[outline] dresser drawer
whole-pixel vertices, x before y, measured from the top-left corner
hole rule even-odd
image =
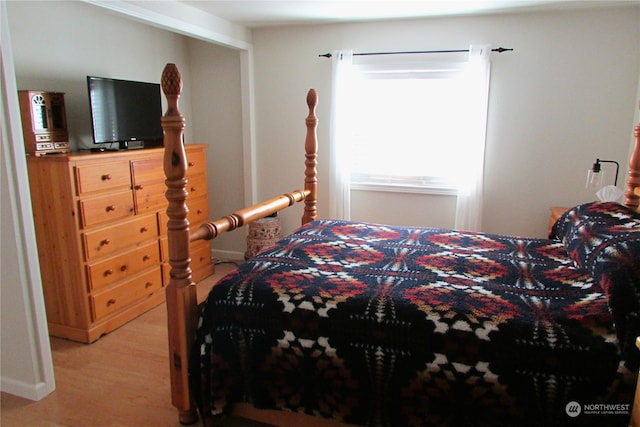
[[[134,219],[123,221],[116,225],[86,232],[84,233],[85,253],[86,259],[89,260],[110,254],[118,250],[157,238],[158,232],[156,214],[149,214],[147,215],[134,217]]]
[[[187,199],[187,204],[189,211],[187,215],[190,225],[200,224],[209,220],[208,199],[205,197],[191,200]]]
[[[166,232],[162,238],[161,236],[160,243],[160,248],[161,260],[164,262],[168,262],[169,258],[168,247],[168,238],[166,234]]]
[[[128,160],[114,162],[108,162],[97,164],[83,164],[76,166],[76,182],[78,191],[78,195],[99,191],[116,189],[122,187],[131,189],[131,184],[130,165]]]
[[[211,258],[211,249],[209,241],[199,241],[195,242],[192,242],[190,248],[190,254],[191,260],[190,267],[192,270],[192,280],[196,282],[201,280],[208,275],[213,273],[213,262]],[[171,267],[168,262],[168,248],[167,239],[164,238],[161,245],[163,253],[162,258],[163,262],[162,266],[163,278],[165,286],[169,284]],[[211,270],[208,272],[205,270],[199,270],[206,266],[211,266]]]
[[[148,159],[136,160],[131,161],[132,177],[133,185],[146,184],[152,182],[157,182],[159,181],[164,183],[165,178],[164,174],[163,157],[163,155]]]
[[[205,196],[207,193],[207,184],[206,175],[199,174],[188,178],[188,182],[186,188],[188,194],[187,203],[190,199],[194,199],[201,196]]]
[[[190,253],[191,261],[190,266],[193,271],[195,271],[206,265],[211,264],[211,250],[210,245],[208,241],[204,242],[196,242],[193,245],[192,243]]]
[[[162,288],[161,268],[159,266],[152,270],[135,276],[123,282],[117,286],[100,292],[97,292],[91,296],[91,302],[94,320],[96,321],[125,307],[130,304],[139,300],[145,296],[150,294]]]
[[[102,288],[110,284],[142,271],[155,265],[158,265],[160,261],[159,249],[157,241],[153,241],[133,251],[98,262],[93,263],[87,266],[90,289],[95,290]]]
[[[201,257],[203,252],[206,252],[208,260],[211,258],[211,248],[210,241],[199,240],[194,242],[190,242],[190,256],[192,260],[191,267],[193,268],[194,263],[196,262],[200,263],[201,261],[195,259]],[[161,261],[165,263],[169,261],[168,236],[165,236],[160,239],[160,251]]]
[[[189,210],[187,217],[192,231],[196,229],[202,223],[209,221],[208,200],[205,196],[197,199],[191,200],[187,199],[187,206]],[[168,216],[164,210],[158,212],[158,222],[160,229],[160,235],[167,235],[167,230]]]
[[[168,203],[166,197],[166,185],[163,180],[162,182],[149,183],[145,184],[136,184],[134,187],[136,213],[140,214],[147,212],[156,211],[164,207],[166,209]]]
[[[200,150],[192,151],[187,147],[187,169],[186,176],[188,179],[193,176],[200,174],[206,174],[206,159],[205,152]]]
[[[80,199],[80,211],[83,229],[91,226],[134,215],[134,209],[133,198],[130,190],[123,192],[106,194],[102,196],[85,199]]]

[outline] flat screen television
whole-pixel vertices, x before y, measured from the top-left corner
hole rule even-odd
[[[118,143],[118,149],[127,149],[129,142],[136,141],[144,142],[144,146],[154,146],[161,145],[163,134],[161,123],[162,110],[161,101],[160,85],[155,83],[116,79],[101,77],[87,76],[87,82],[90,106],[94,144],[109,144]]]

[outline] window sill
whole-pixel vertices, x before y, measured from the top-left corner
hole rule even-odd
[[[358,191],[372,191],[383,192],[404,193],[421,194],[436,195],[457,196],[457,189],[447,186],[423,186],[406,184],[372,183],[351,183],[351,189]]]

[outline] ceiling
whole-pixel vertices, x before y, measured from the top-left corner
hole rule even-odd
[[[585,7],[608,6],[615,4],[636,3],[637,0],[608,1],[584,0],[376,0],[299,0],[295,1],[273,0],[259,0],[255,1],[243,0],[176,0],[218,17],[250,28],[274,25],[289,25],[323,23],[351,22],[390,19],[399,19],[454,15],[558,9]]]

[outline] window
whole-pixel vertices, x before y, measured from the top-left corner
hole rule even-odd
[[[459,153],[465,149],[466,137],[464,118],[469,98],[468,81],[464,63],[445,63],[424,62],[400,64],[353,64],[351,109],[348,113],[350,133],[349,161],[351,189],[371,189],[403,192],[421,192],[443,194],[457,194],[459,174]]]
[[[487,119],[491,48],[487,45],[470,45],[468,60],[445,64],[426,61],[412,64],[382,63],[380,56],[363,56],[375,59],[376,63],[354,63],[352,50],[335,51],[332,57],[332,72],[330,152],[329,207],[330,215],[335,218],[350,219],[350,193],[352,188],[447,194],[456,194],[456,210],[455,229],[480,230],[481,221],[484,166],[484,151]]]

